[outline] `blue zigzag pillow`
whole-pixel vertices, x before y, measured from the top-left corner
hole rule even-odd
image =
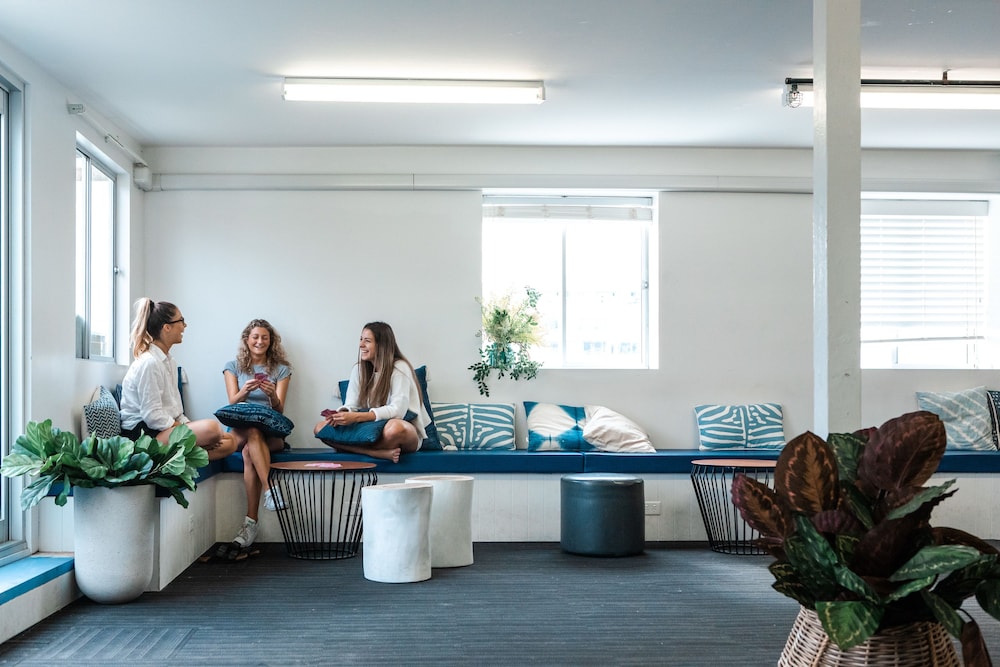
[[[432,403],[434,418],[442,448],[448,450],[515,450],[514,428],[515,420],[514,404],[456,403]]]
[[[565,450],[574,451],[591,448],[583,440],[583,427],[586,420],[585,409],[582,407],[525,401],[524,405],[527,419],[528,450]]]
[[[695,413],[699,430],[700,450],[728,449],[781,449],[785,443],[782,408],[777,402],[745,405],[717,405],[711,404],[695,406]]]

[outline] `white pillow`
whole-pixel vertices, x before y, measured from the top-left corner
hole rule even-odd
[[[656,451],[644,430],[634,422],[614,411],[602,406],[585,406],[586,419],[583,429],[583,439],[600,450],[611,452],[652,452]]]

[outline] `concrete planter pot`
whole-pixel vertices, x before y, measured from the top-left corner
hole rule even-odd
[[[112,488],[74,488],[75,573],[78,586],[83,594],[95,602],[107,604],[117,604],[134,600],[147,588],[153,573],[153,550],[156,521],[156,502],[153,484]]]

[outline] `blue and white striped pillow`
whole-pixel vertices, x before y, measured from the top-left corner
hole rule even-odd
[[[996,450],[992,434],[992,424],[988,402],[987,387],[983,386],[956,392],[938,392],[920,391],[916,392],[919,408],[938,414],[944,424],[948,449],[983,450]]]
[[[701,405],[694,407],[699,431],[700,449],[705,450],[728,449],[779,449],[785,445],[782,406],[776,402],[744,405]]]
[[[444,450],[515,450],[514,427],[514,404],[458,403],[432,403],[431,405],[439,439]]]

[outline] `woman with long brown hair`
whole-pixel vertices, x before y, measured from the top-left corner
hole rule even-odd
[[[360,336],[358,363],[353,367],[343,405],[337,411],[331,411],[313,429],[317,434],[326,426],[340,426],[387,419],[380,437],[374,443],[365,446],[332,442],[326,442],[339,451],[362,454],[397,462],[401,453],[417,452],[426,436],[426,427],[430,422],[413,367],[400,350],[392,328],[384,322],[373,322],[365,325]],[[404,419],[408,411],[417,416],[411,422]]]

